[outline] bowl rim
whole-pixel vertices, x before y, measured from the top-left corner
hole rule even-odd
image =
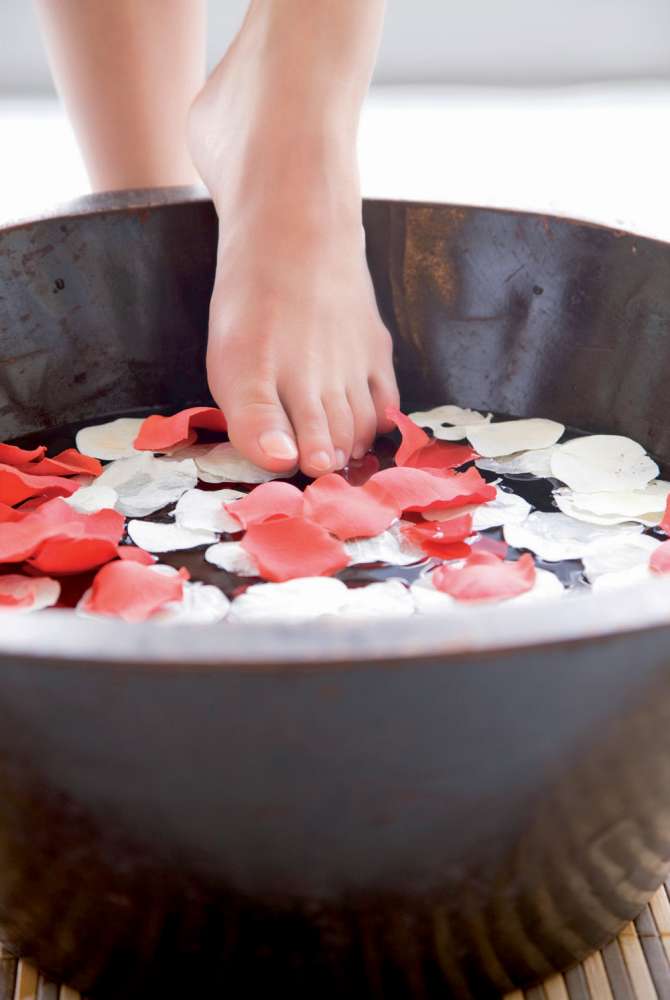
[[[39,618],[39,629],[34,628],[34,618],[17,612],[3,612],[0,634],[0,658],[42,662],[184,668],[238,667],[262,671],[279,667],[351,666],[382,662],[387,665],[424,660],[459,660],[517,651],[540,653],[548,648],[569,650],[572,645],[655,631],[670,626],[670,575],[608,592],[578,592],[559,599],[522,603],[507,607],[504,602],[486,607],[486,618],[469,608],[450,610],[448,614],[419,614],[400,620],[377,619],[357,621],[324,618],[299,624],[223,623],[202,626],[176,625],[166,627],[149,622],[137,624],[82,618],[69,611],[53,609]],[[57,206],[31,219],[12,221],[0,227],[0,239],[7,233],[45,221],[69,220],[101,214],[174,207],[211,200],[203,187],[194,186],[95,193]],[[487,211],[581,225],[653,244],[668,245],[664,241],[597,223],[546,213],[480,206],[387,199],[365,199],[370,203]]]

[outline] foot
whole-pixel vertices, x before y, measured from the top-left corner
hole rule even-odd
[[[314,80],[313,69],[299,65],[304,53],[282,47],[275,34],[271,47],[267,23],[250,17],[194,104],[190,121],[190,143],[194,161],[215,202],[220,224],[217,271],[211,304],[207,367],[211,393],[228,417],[230,441],[250,460],[273,471],[289,471],[297,465],[310,477],[340,468],[367,451],[377,433],[391,429],[384,410],[398,403],[390,337],[380,318],[365,257],[355,142],[359,107],[350,99],[324,105],[315,92],[323,81]]]

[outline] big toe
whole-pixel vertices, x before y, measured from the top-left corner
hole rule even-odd
[[[278,398],[242,396],[229,399],[227,406],[222,407],[227,416],[229,438],[235,447],[249,460],[259,466],[273,472],[291,472],[298,464],[298,450],[291,425]]]

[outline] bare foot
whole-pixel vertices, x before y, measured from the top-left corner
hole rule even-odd
[[[207,366],[211,393],[228,417],[230,439],[253,462],[275,471],[291,470],[297,463],[307,475],[316,476],[345,465],[351,455],[359,458],[370,446],[377,432],[391,429],[383,411],[398,401],[389,335],[379,315],[365,258],[355,141],[359,106],[358,93],[336,81],[345,97],[331,99],[321,91],[332,86],[305,58],[295,26],[283,45],[280,28],[252,6],[251,15],[194,104],[190,120],[190,142],[193,159],[214,200],[220,222],[217,271],[211,306]]]

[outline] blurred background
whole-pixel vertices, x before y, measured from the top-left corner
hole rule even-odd
[[[670,240],[670,201],[665,194],[670,152],[670,0],[463,0],[388,0],[387,24],[375,80],[362,122],[360,151],[364,190],[369,195],[467,202],[553,211],[621,226]],[[28,215],[87,191],[87,182],[74,140],[53,90],[32,4],[26,0],[1,0],[0,17],[0,220]],[[210,0],[209,63],[216,63],[244,12],[245,0]]]

